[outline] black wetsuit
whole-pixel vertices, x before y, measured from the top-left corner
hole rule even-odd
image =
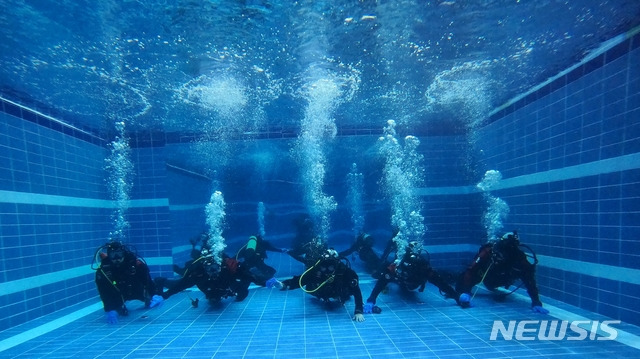
[[[313,222],[309,216],[304,215],[293,221],[296,228],[296,234],[292,242],[292,246],[287,253],[294,259],[304,264],[307,269],[317,261],[327,248],[326,244],[318,239],[315,231]]]
[[[307,293],[326,301],[333,299],[337,300],[343,304],[353,295],[355,304],[355,309],[354,314],[363,314],[363,300],[361,291],[359,285],[359,279],[357,274],[343,262],[336,259],[329,260],[320,260],[307,271],[303,274],[284,281],[284,289],[297,289],[302,285]]]
[[[458,281],[456,288],[459,293],[470,293],[473,286],[482,282],[488,289],[493,290],[499,287],[503,287],[507,288],[514,283],[518,279],[522,281],[532,302],[532,306],[542,306],[539,296],[538,290],[535,279],[535,265],[529,262],[525,253],[516,246],[502,246],[491,243],[487,243],[480,248],[472,263],[467,268]],[[482,279],[484,275],[484,282]]]
[[[235,296],[237,301],[242,301],[248,296],[248,288],[251,282],[251,278],[238,263],[235,259],[227,257],[223,258],[221,267],[216,264],[211,256],[202,256],[189,265],[182,278],[167,285],[169,289],[162,294],[163,298],[166,299],[175,294],[195,285],[202,291],[210,302],[216,302],[231,296]]]
[[[127,310],[124,303],[129,300],[138,300],[143,301],[147,307],[153,295],[157,294],[155,284],[151,278],[149,269],[145,262],[139,258],[132,252],[126,251],[123,256],[123,260],[119,263],[112,261],[110,257],[105,255],[102,259],[100,264],[97,270],[95,279],[98,291],[104,307],[105,312],[115,310],[121,315],[127,315]]]
[[[322,256],[322,255],[328,248],[326,243],[320,241],[315,239],[313,239],[301,247],[288,252],[291,257],[304,264],[305,268],[309,268],[315,264]]]
[[[364,236],[360,235],[349,249],[346,250],[339,253],[341,257],[346,257],[352,253],[357,252],[360,259],[364,262],[367,272],[372,273],[380,269],[383,264],[381,260],[375,252],[372,247],[372,239],[367,240]]]
[[[371,294],[366,302],[375,303],[378,296],[389,283],[393,282],[398,284],[402,289],[411,291],[417,289],[421,292],[424,291],[427,282],[430,282],[436,286],[449,298],[457,299],[457,294],[453,288],[430,266],[429,262],[424,255],[416,255],[408,253],[398,265],[394,262],[389,265],[383,272],[376,276],[378,279]]]
[[[190,240],[192,247],[190,254],[191,259],[185,263],[184,267],[181,267],[175,264],[173,265],[173,269],[175,273],[179,274],[180,276],[184,276],[185,272],[192,263],[202,255],[202,250],[209,250],[208,242],[209,234],[204,232],[195,238]],[[200,249],[197,248],[198,244],[200,244]]]
[[[255,236],[256,240],[255,250],[246,246],[240,249],[237,255],[237,259],[243,261],[243,266],[252,276],[252,280],[255,284],[265,287],[267,281],[272,278],[276,272],[276,269],[268,265],[264,262],[267,257],[267,251],[283,253],[283,250],[274,246],[269,242],[265,240],[260,236]]]

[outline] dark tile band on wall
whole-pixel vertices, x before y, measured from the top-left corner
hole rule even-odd
[[[90,143],[103,147],[107,145],[104,139],[90,131],[78,129],[74,127],[65,124],[57,120],[44,116],[25,107],[19,106],[0,97],[1,108],[0,106],[0,110],[4,113],[50,129],[54,131],[62,133],[81,140]]]
[[[520,108],[541,98],[571,83],[611,62],[632,51],[640,47],[640,34],[637,34],[630,38],[627,38],[603,53],[570,71],[538,89],[528,94],[510,105],[491,115],[489,119],[485,124],[491,123],[504,117]]]
[[[203,141],[217,141],[218,138],[194,132],[168,132],[157,131],[153,132],[142,132],[129,134],[130,138],[130,146],[133,148],[158,147],[170,144],[182,144]],[[297,128],[271,128],[256,132],[246,133],[242,133],[224,137],[225,140],[262,140],[289,139],[298,137],[300,130]],[[382,129],[369,129],[344,127],[337,130],[337,136],[359,136],[382,135]]]
[[[131,133],[128,135],[130,139],[129,143],[132,148],[160,147],[165,145],[174,144],[183,144],[202,141],[218,141],[217,137],[195,132],[164,132],[159,131]],[[270,128],[248,133],[241,133],[225,136],[223,140],[267,140],[288,139],[297,138],[300,132],[300,128]],[[436,121],[433,121],[411,131],[406,131],[397,135],[401,136],[412,135],[421,137],[438,136],[455,136],[464,134],[465,128],[460,126],[456,127],[449,124],[441,124]],[[383,135],[383,128],[363,128],[352,126],[337,127],[336,137],[371,136],[379,136]]]
[[[40,114],[25,107],[19,106],[0,97],[0,111],[10,115],[42,126],[99,146],[105,147],[108,141],[90,131],[78,129],[52,118]],[[216,141],[215,137],[208,138],[201,133],[193,132],[165,132],[158,130],[133,133],[128,133],[131,148],[161,147],[169,144],[188,143],[205,140]],[[228,140],[252,140],[285,139],[296,138],[300,132],[300,128],[270,128],[254,132],[237,134],[224,138]],[[412,135],[421,136],[440,136],[459,135],[464,129],[446,124],[439,124],[436,120],[422,125],[421,127],[413,130]],[[379,136],[383,134],[383,128],[363,128],[352,126],[344,126],[337,129],[337,136]]]
[[[130,142],[131,147],[153,147],[158,145],[187,143],[201,141],[217,141],[216,137],[208,137],[202,133],[190,132],[166,132],[157,131],[150,133],[143,133],[129,134],[133,138]],[[430,121],[432,122],[422,123],[419,127],[398,132],[398,136],[402,137],[409,135],[424,137],[458,136],[466,133],[466,127],[448,123],[442,123],[438,121]],[[262,140],[291,139],[299,136],[300,129],[296,127],[288,128],[270,128],[248,133],[241,133],[226,137],[225,140]],[[381,136],[384,132],[382,127],[370,128],[365,128],[353,126],[339,126],[335,137],[373,136]]]
[[[0,97],[0,111],[10,115],[42,126],[99,146],[106,147],[107,141],[91,131],[78,129],[52,118],[40,114],[25,107],[17,105]],[[131,148],[161,147],[169,144],[188,143],[205,140],[216,141],[215,137],[209,138],[199,132],[165,132],[157,130],[133,133],[128,133]],[[231,140],[251,140],[284,139],[296,138],[300,132],[300,128],[270,128],[250,133],[240,133],[224,139]],[[410,134],[418,136],[431,136],[458,135],[461,129],[445,125],[434,122],[423,125]],[[337,136],[378,136],[383,134],[383,128],[362,128],[351,126],[337,128]]]

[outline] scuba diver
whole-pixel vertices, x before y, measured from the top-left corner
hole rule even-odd
[[[192,247],[190,254],[191,259],[185,263],[184,267],[181,267],[176,264],[173,264],[173,271],[181,276],[183,276],[185,272],[190,265],[194,260],[198,259],[201,255],[202,249],[209,249],[207,244],[210,236],[208,232],[204,231],[201,234],[194,238],[190,239]]]
[[[364,321],[362,294],[359,285],[359,278],[355,271],[352,270],[348,262],[345,258],[340,258],[338,253],[335,249],[331,248],[325,251],[320,258],[301,275],[283,281],[283,290],[301,289],[305,292],[312,295],[321,300],[329,303],[332,299],[336,299],[343,305],[352,296],[354,297],[355,307],[353,320],[360,322]]]
[[[287,253],[286,249],[277,248],[267,241],[259,236],[249,236],[249,241],[240,249],[236,255],[236,259],[240,262],[247,271],[251,273],[254,283],[260,286],[271,288],[275,287],[282,288],[282,283],[275,278],[276,269],[268,265],[264,262],[267,257],[267,251],[282,253]]]
[[[235,300],[239,302],[245,299],[248,295],[248,289],[252,279],[235,258],[231,258],[222,253],[222,263],[218,264],[210,250],[206,248],[202,250],[200,257],[196,259],[188,265],[183,277],[177,280],[168,280],[165,282],[168,289],[162,293],[162,297],[166,299],[175,294],[196,285],[203,292],[208,300],[211,304],[219,302],[221,299],[235,296]],[[197,302],[192,301],[193,307],[197,306]]]
[[[458,297],[457,293],[430,265],[429,260],[423,253],[422,244],[417,241],[411,241],[407,246],[406,251],[400,261],[394,261],[375,277],[377,281],[364,307],[364,314],[375,313],[381,313],[381,309],[375,305],[377,297],[386,287],[388,283],[393,282],[397,283],[403,291],[411,291],[418,289],[419,292],[423,292],[427,282],[430,282],[439,288],[440,292],[444,294],[445,298],[451,298],[458,301]]]
[[[499,287],[509,288],[518,278],[523,283],[507,294],[511,294],[522,285],[524,285],[531,300],[531,307],[534,312],[545,314],[549,312],[541,303],[535,279],[535,267],[538,262],[534,252],[527,246],[520,243],[518,233],[514,231],[505,234],[498,240],[482,245],[473,261],[459,279],[455,289],[460,293],[459,301],[462,306],[469,307],[473,298],[470,294],[473,287],[482,282],[490,290],[494,290]],[[528,256],[520,247],[524,247],[532,253],[533,263],[529,263]]]
[[[129,247],[118,241],[111,241],[97,249],[91,266],[96,272],[95,281],[106,315],[106,319],[109,324],[117,324],[119,316],[127,316],[128,312],[125,302],[131,300],[139,300],[145,303],[145,308],[153,308],[161,305],[164,299],[160,296],[161,288],[157,288],[154,282],[151,278],[149,269],[144,259],[140,257]]]
[[[356,239],[356,241],[346,250],[339,253],[340,257],[346,257],[355,252],[357,253],[359,257],[364,263],[367,273],[373,273],[381,268],[383,263],[373,249],[374,239],[369,233],[361,233]]]
[[[308,268],[314,265],[324,254],[328,248],[326,243],[318,237],[312,239],[308,242],[301,246],[299,250],[295,251],[289,251],[287,252],[291,257],[305,265],[305,268]]]
[[[286,252],[294,259],[304,264],[307,269],[317,261],[327,248],[326,244],[322,240],[318,238],[314,228],[314,224],[312,220],[307,214],[304,214],[292,221],[296,230],[296,234],[292,242],[292,248]]]

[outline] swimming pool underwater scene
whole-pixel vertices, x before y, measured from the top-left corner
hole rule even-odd
[[[614,358],[640,356],[640,43],[640,2],[623,1],[298,1],[240,0],[113,2],[68,1],[28,2],[3,0],[0,21],[0,358]]]

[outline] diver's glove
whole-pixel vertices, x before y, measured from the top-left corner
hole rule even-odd
[[[153,308],[159,306],[163,303],[164,299],[162,296],[158,295],[153,295],[149,304],[149,308]]]
[[[283,283],[279,281],[274,277],[268,280],[267,280],[265,284],[267,288],[273,288],[275,287],[279,289],[282,289],[284,285],[283,284]]]
[[[371,314],[373,313],[374,303],[370,302],[368,302],[364,304],[363,311],[364,314]]]
[[[461,307],[466,308],[471,306],[471,298],[469,294],[467,293],[462,293],[459,297],[458,302]]]
[[[113,310],[106,312],[106,313],[105,317],[108,324],[117,324],[118,322],[118,312],[114,310]]]
[[[532,311],[536,313],[544,314],[548,314],[550,312],[547,309],[542,307],[542,305],[536,305],[532,306]]]

